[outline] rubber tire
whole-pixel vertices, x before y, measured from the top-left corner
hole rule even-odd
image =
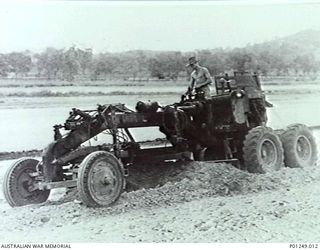
[[[97,207],[108,206],[112,204],[118,200],[124,188],[125,181],[124,178],[124,174],[122,166],[118,159],[112,154],[108,152],[104,151],[97,151],[88,155],[82,162],[79,169],[77,183],[77,188],[79,192],[80,197],[84,204],[89,207]],[[117,181],[117,189],[114,195],[109,198],[110,199],[105,200],[101,200],[97,199],[92,191],[91,192],[89,177],[91,168],[93,167],[96,162],[101,160],[106,161],[113,169],[116,175]]]
[[[317,148],[316,143],[311,131],[306,125],[302,124],[294,124],[287,127],[287,128],[280,136],[283,145],[284,151],[284,156],[285,156],[284,160],[287,167],[294,168],[301,168],[310,166],[314,165],[317,161]],[[308,161],[303,161],[297,153],[296,149],[297,143],[299,136],[303,136],[309,141],[311,148],[311,155]]]
[[[9,205],[13,207],[34,204],[39,204],[45,202],[48,198],[50,194],[50,190],[36,190],[32,192],[36,195],[28,198],[23,197],[18,191],[19,183],[17,183],[17,179],[24,171],[28,170],[36,172],[36,167],[39,162],[38,160],[31,158],[21,158],[10,166],[10,167],[6,172],[4,176],[3,185],[3,190],[4,196],[7,201]]]
[[[265,140],[268,140],[272,142],[276,148],[276,156],[277,158],[275,164],[271,168],[274,170],[279,170],[283,165],[284,158],[284,154],[282,145],[281,141],[279,137],[271,128],[262,126],[258,126],[250,130],[245,137],[243,144],[243,161],[246,168],[248,172],[255,173],[265,173],[269,171],[264,167],[260,150],[260,147]]]

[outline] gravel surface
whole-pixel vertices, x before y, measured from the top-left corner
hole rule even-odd
[[[320,195],[320,164],[304,169],[296,169],[284,168],[279,171],[263,175],[251,174],[237,169],[225,163],[219,164],[207,162],[167,163],[159,172],[159,166],[138,174],[144,181],[139,182],[139,178],[131,180],[131,188],[124,192],[116,204],[106,208],[88,208],[78,202],[76,192],[66,195],[64,189],[54,190],[51,195],[49,201],[44,204],[13,208],[9,207],[1,193],[0,198],[0,212],[2,220],[0,231],[0,242],[140,242],[320,242]],[[0,162],[1,186],[3,173],[13,160]],[[316,135],[318,142],[320,137],[318,131]]]

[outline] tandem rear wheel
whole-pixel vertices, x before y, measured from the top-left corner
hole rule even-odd
[[[283,145],[284,151],[284,159],[286,167],[295,168],[301,168],[310,166],[314,165],[317,161],[317,149],[315,140],[310,129],[306,125],[302,124],[292,124],[287,127],[285,131],[281,133],[280,137]]]
[[[266,173],[272,171],[278,170],[284,165],[291,168],[301,168],[314,165],[317,161],[317,149],[315,140],[310,129],[306,125],[300,124],[294,124],[288,126],[282,133],[278,134],[270,128],[262,126],[255,127],[249,131],[245,138],[243,145],[243,158],[244,164],[248,171],[254,173]]]
[[[279,137],[271,128],[262,126],[257,126],[259,127],[252,128],[245,137],[243,144],[243,158],[244,164],[248,171],[252,173],[265,173],[275,171],[280,169],[283,165],[284,156],[283,149],[281,141]]]

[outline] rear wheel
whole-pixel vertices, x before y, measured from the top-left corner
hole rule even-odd
[[[88,206],[93,207],[106,206],[110,205],[116,201],[120,196],[124,187],[124,177],[123,172],[120,161],[112,154],[104,151],[98,151],[90,154],[84,159],[80,166],[78,179],[77,182],[77,187],[79,191],[79,194],[83,202]]]
[[[284,149],[284,155],[285,165],[292,168],[300,168],[314,165],[317,160],[317,150],[315,140],[310,130],[306,125],[300,124],[294,124],[289,126],[288,126],[286,130],[281,134],[281,138]]]
[[[270,128],[261,126],[259,126],[250,130],[246,136],[243,145],[243,161],[248,171],[254,173],[264,173],[279,170],[283,164],[284,155],[281,141],[277,134]]]
[[[49,196],[51,190],[40,190],[38,189],[34,190],[34,186],[35,178],[33,174],[37,172],[37,166],[39,162],[38,160],[30,158],[22,158],[16,162],[9,168],[5,174],[4,179],[3,187],[4,195],[6,199],[10,206],[22,206],[32,204],[36,204],[45,202]]]

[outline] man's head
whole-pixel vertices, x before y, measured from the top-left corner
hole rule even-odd
[[[198,66],[199,66],[198,62],[199,62],[195,56],[191,57],[188,59],[188,65],[187,63],[186,67],[190,67],[194,69]]]

